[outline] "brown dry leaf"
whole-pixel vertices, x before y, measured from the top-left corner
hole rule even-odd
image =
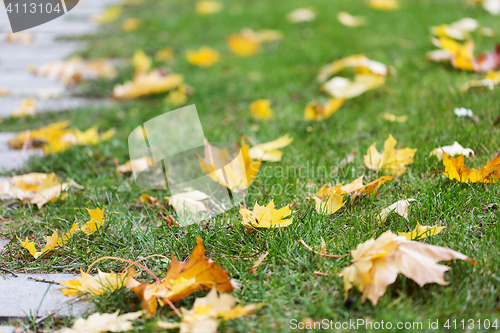
[[[352,257],[351,266],[344,268],[339,275],[343,277],[346,296],[351,288],[355,286],[362,294],[362,303],[368,298],[375,306],[385,291],[387,286],[394,283],[399,273],[413,280],[421,287],[428,283],[448,284],[444,279],[444,273],[451,268],[447,266],[436,264],[441,261],[459,259],[477,264],[473,260],[458,252],[442,247],[407,240],[406,237],[398,236],[390,231],[386,231],[378,238],[369,240],[359,245],[351,253]]]
[[[338,110],[343,104],[345,100],[344,98],[333,98],[322,104],[312,101],[309,103],[307,105],[304,112],[304,120],[314,120],[318,121],[323,120],[328,118]]]
[[[417,221],[417,225],[413,231],[409,232],[398,232],[398,236],[402,236],[406,237],[407,240],[416,240],[423,239],[429,236],[433,236],[438,234],[447,227],[443,226],[437,226],[437,225],[432,227],[428,226],[424,226],[420,225]]]
[[[225,293],[233,291],[238,286],[234,280],[229,280],[227,272],[210,259],[205,257],[205,250],[200,237],[197,237],[197,245],[194,249],[188,261],[184,262],[179,262],[173,254],[170,266],[165,276],[160,283],[140,283],[131,276],[130,272],[126,283],[127,288],[133,290],[142,302],[142,306],[145,312],[145,318],[151,318],[156,314],[158,303],[162,306],[167,305],[167,300],[174,302],[186,297],[196,291],[202,289],[210,289],[214,286],[217,291]]]
[[[287,134],[277,139],[266,143],[264,143],[252,146],[249,151],[249,155],[252,159],[265,161],[276,162],[281,161],[283,153],[279,149],[283,148],[287,146],[292,142],[293,142],[293,138],[288,134]]]
[[[86,320],[81,317],[76,320],[71,328],[63,328],[55,332],[57,333],[93,333],[116,332],[132,331],[134,328],[131,322],[137,319],[142,315],[142,311],[127,313],[119,316],[119,309],[115,313],[111,314],[104,313],[104,314],[97,313],[91,314]]]
[[[160,203],[158,199],[158,198],[151,196],[148,194],[144,193],[140,195],[139,200],[142,203],[146,205],[159,205]]]
[[[248,314],[263,306],[263,304],[251,304],[246,306],[236,305],[236,300],[231,295],[225,294],[218,295],[214,287],[208,295],[202,298],[196,298],[191,310],[182,309],[182,321],[179,323],[166,322],[162,321],[157,322],[158,327],[166,329],[179,328],[181,333],[216,333],[220,322],[237,318]]]
[[[379,171],[384,171],[394,176],[399,176],[406,171],[406,165],[413,164],[413,157],[417,149],[406,148],[402,149],[395,149],[397,141],[390,134],[389,137],[384,144],[384,151],[380,154],[375,147],[377,143],[374,143],[368,148],[367,155],[364,155],[364,163],[369,169]]]
[[[255,262],[250,271],[251,274],[255,274],[256,273],[258,268],[260,265],[269,254],[269,252],[267,251],[261,255]]]
[[[253,211],[243,207],[240,207],[240,213],[243,219],[242,224],[249,227],[260,228],[280,228],[288,226],[293,223],[293,217],[290,217],[291,211],[288,205],[280,209],[276,209],[273,200],[266,206],[261,206],[257,203],[255,203]]]
[[[235,158],[231,157],[227,149],[221,149],[211,146],[207,141],[205,146],[204,159],[199,156],[199,163],[203,172],[209,176],[213,180],[225,186],[231,190],[237,192],[246,190],[257,177],[262,160],[254,161],[249,154],[249,148],[242,136],[240,154]]]
[[[398,214],[408,220],[408,215],[409,207],[410,203],[416,201],[415,199],[411,198],[408,199],[400,200],[383,209],[379,215],[379,223],[381,223],[385,222],[387,218],[390,213],[394,212]]]
[[[496,183],[500,178],[500,155],[489,161],[487,163],[483,168],[477,170],[467,168],[464,164],[464,156],[462,155],[456,158],[448,156],[444,151],[443,153],[443,163],[445,167],[444,175],[449,179],[467,183]]]

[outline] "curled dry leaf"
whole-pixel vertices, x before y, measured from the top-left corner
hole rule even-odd
[[[158,327],[166,329],[179,328],[181,333],[189,333],[193,332],[202,333],[216,333],[220,322],[237,318],[248,314],[263,306],[262,304],[251,304],[246,306],[236,305],[236,300],[231,295],[225,294],[219,295],[214,287],[208,295],[202,298],[196,298],[191,310],[182,309],[182,321],[178,323],[167,322],[161,321],[157,322]]]
[[[398,232],[398,236],[402,236],[406,237],[407,240],[414,240],[423,239],[429,236],[433,236],[438,234],[447,227],[443,226],[424,226],[420,225],[417,221],[417,225],[413,231],[409,232]]]
[[[444,151],[443,153],[443,163],[445,167],[445,171],[443,174],[448,178],[452,180],[457,180],[458,182],[471,183],[496,183],[500,178],[500,155],[489,161],[487,163],[483,168],[477,170],[467,168],[464,164],[464,156],[462,155],[456,158],[448,156]]]
[[[328,118],[338,110],[343,104],[345,100],[344,98],[332,98],[322,104],[318,104],[317,102],[313,101],[307,104],[304,114],[304,120],[314,120],[318,121],[323,120]]]
[[[81,296],[85,294],[90,294],[94,296],[98,296],[108,292],[112,292],[120,289],[124,287],[128,274],[128,272],[117,274],[112,271],[109,273],[105,273],[99,270],[97,274],[93,276],[84,272],[81,269],[81,277],[75,280],[71,280],[59,283],[67,288],[61,288],[61,291],[66,297]]]
[[[271,102],[270,100],[266,99],[262,99],[254,101],[250,105],[250,111],[252,116],[256,119],[268,119],[272,118],[273,112],[270,106]]]
[[[255,161],[249,156],[249,148],[246,144],[243,137],[241,141],[241,147],[240,152],[237,157],[233,159],[226,148],[221,149],[212,146],[207,142],[205,146],[204,159],[199,156],[199,163],[203,172],[209,176],[213,180],[225,186],[231,190],[237,192],[246,190],[256,178],[260,168],[261,160]]]
[[[384,85],[385,83],[385,77],[375,74],[367,73],[369,74],[355,74],[354,81],[338,76],[334,77],[322,85],[322,89],[327,92],[334,97],[338,99],[348,99],[356,97],[362,94],[367,91],[375,89]]]
[[[408,220],[408,216],[409,208],[410,203],[415,201],[415,199],[411,198],[408,199],[400,200],[383,209],[379,215],[379,223],[381,223],[385,222],[387,218],[390,213],[394,212],[398,214]]]
[[[43,147],[46,154],[61,152],[75,145],[94,145],[111,138],[115,134],[115,129],[109,130],[99,135],[98,131],[96,127],[92,127],[85,131],[81,131],[77,129],[67,129],[70,123],[69,121],[62,121],[40,128],[21,132],[8,141],[9,146],[14,149],[23,149],[26,147],[29,149]]]
[[[331,63],[327,65],[322,67],[319,72],[317,78],[319,82],[323,82],[327,81],[330,77],[336,74],[342,70],[346,68],[354,68],[357,74],[368,74],[366,73],[376,74],[382,76],[388,76],[390,71],[388,66],[380,62],[372,60],[368,58],[363,54],[359,54],[357,55],[352,55],[342,59],[336,60]]]
[[[417,149],[406,148],[402,149],[395,149],[397,141],[390,135],[384,144],[384,149],[382,153],[379,153],[376,148],[376,143],[374,143],[368,148],[367,155],[364,155],[364,163],[370,170],[383,171],[395,176],[399,176],[406,171],[406,165],[413,164],[413,157]]]
[[[202,1],[197,1],[195,4],[195,9],[198,14],[202,16],[205,15],[209,15],[217,13],[221,11],[223,7],[222,3],[218,1],[210,0],[200,0]]]
[[[288,226],[293,223],[293,218],[289,216],[292,212],[288,205],[280,209],[276,209],[273,200],[266,206],[261,206],[257,203],[255,203],[253,211],[247,209],[243,207],[240,207],[240,213],[243,219],[242,224],[249,227],[260,228],[279,228]]]
[[[361,16],[353,16],[350,14],[346,12],[342,11],[337,14],[337,18],[339,22],[345,26],[350,27],[357,27],[362,26],[367,24],[367,21],[365,17]]]
[[[300,8],[288,13],[286,17],[289,22],[294,23],[309,22],[314,20],[316,16],[315,12],[310,8]]]
[[[390,231],[386,231],[378,238],[369,240],[359,245],[351,252],[352,256],[351,266],[344,268],[339,275],[343,277],[346,296],[351,288],[355,286],[362,294],[362,303],[368,298],[375,306],[385,291],[387,286],[394,283],[399,273],[413,280],[421,287],[428,283],[448,284],[444,279],[444,273],[451,268],[447,266],[436,264],[440,261],[458,259],[467,261],[477,264],[473,260],[461,253],[442,247],[407,240],[406,237],[398,236]]]
[[[279,149],[283,148],[287,146],[292,142],[293,142],[293,138],[288,134],[287,134],[277,139],[266,143],[255,145],[249,150],[249,155],[252,159],[265,161],[276,162],[281,161],[283,153]]]
[[[194,65],[201,67],[209,67],[215,64],[219,59],[219,53],[215,50],[211,48],[205,46],[196,51],[192,50],[188,50],[186,53],[186,58],[188,62]]]
[[[119,315],[119,310],[112,314],[103,313],[105,314],[95,313],[90,315],[87,319],[79,318],[73,324],[72,328],[63,328],[55,332],[57,333],[93,333],[116,332],[132,331],[133,329],[132,321],[137,319],[142,315],[142,311],[141,311]]]
[[[205,250],[200,237],[197,237],[197,245],[194,249],[188,261],[184,262],[179,262],[173,254],[170,266],[165,276],[160,283],[140,283],[132,277],[134,274],[129,273],[126,284],[126,287],[134,291],[141,301],[146,318],[151,318],[156,314],[158,303],[162,306],[168,304],[167,300],[170,302],[175,302],[201,289],[209,289],[214,288],[220,292],[227,293],[232,291],[238,286],[234,280],[229,280],[227,272],[222,268],[210,259],[205,257]]]
[[[453,145],[440,147],[433,150],[431,152],[428,156],[436,156],[440,161],[443,160],[443,156],[442,152],[444,151],[448,156],[463,155],[467,157],[471,156],[469,155],[474,155],[474,151],[471,149],[462,147],[456,140]]]
[[[251,269],[250,268],[250,273],[252,274],[256,274],[257,270],[260,265],[265,259],[269,254],[269,252],[267,251],[261,255],[255,262]]]
[[[184,211],[188,211],[194,213],[202,212],[208,210],[208,206],[215,205],[215,202],[213,202],[209,195],[197,190],[176,194],[168,198],[168,203],[179,213]]]

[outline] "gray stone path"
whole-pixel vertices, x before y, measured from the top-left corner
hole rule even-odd
[[[51,284],[28,279],[28,277],[48,281],[63,282],[71,279],[75,279],[75,275],[67,274],[19,274],[15,277],[7,273],[4,276],[0,275],[0,319],[4,320],[10,318],[15,318],[31,316],[42,317],[50,314],[55,311],[60,315],[68,315],[77,316],[84,312],[91,306],[91,302],[73,302],[76,298],[64,296],[60,290],[63,286],[56,284]]]
[[[38,114],[43,112],[72,110],[86,106],[97,104],[102,105],[102,101],[95,101],[71,97],[71,91],[59,80],[36,76],[29,72],[28,67],[35,65],[42,65],[47,63],[66,59],[85,45],[76,41],[61,40],[61,37],[72,36],[81,36],[94,33],[98,27],[91,23],[91,18],[102,13],[108,6],[118,3],[119,0],[80,0],[77,6],[65,15],[43,25],[25,31],[34,34],[34,41],[24,46],[21,42],[8,43],[5,39],[11,30],[3,3],[0,3],[0,88],[9,90],[12,94],[8,96],[0,96],[0,118],[10,117],[13,111],[19,108],[23,99],[34,98]],[[19,168],[32,154],[40,154],[40,151],[30,151],[23,152],[9,149],[7,143],[13,133],[2,133],[0,123],[0,171]],[[62,96],[43,100],[40,96],[48,92],[60,92]]]

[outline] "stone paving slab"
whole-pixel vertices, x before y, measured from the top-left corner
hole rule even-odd
[[[17,329],[13,326],[1,326],[0,324],[0,333],[14,333],[16,330]]]
[[[37,96],[37,94],[41,91],[51,90],[64,91],[66,86],[60,81],[44,77],[34,76],[33,74],[26,72],[0,72],[0,87],[10,90],[13,95],[31,97]]]
[[[71,279],[75,279],[76,275],[57,273],[55,274],[19,274],[15,277],[9,274],[0,277],[0,318],[14,318],[25,317],[34,315],[41,317],[56,311],[59,316],[77,316],[88,310],[91,306],[91,302],[78,302],[71,304],[75,297],[65,297],[60,290],[65,286],[34,281],[27,278],[29,277],[41,280],[60,282],[67,281]]]
[[[12,150],[8,145],[8,141],[17,133],[10,133],[0,133],[0,171],[4,170],[12,170],[20,168],[31,156],[36,155],[42,156],[44,151],[36,149],[31,149],[24,151],[24,153],[20,150]]]
[[[0,238],[0,250],[1,252],[4,248],[9,242],[9,240],[2,238]]]
[[[102,101],[92,100],[81,98],[61,97],[63,98],[48,99],[44,100],[38,98],[34,98],[36,109],[36,113],[67,111],[72,111],[79,108],[96,106],[104,104]],[[10,117],[13,111],[14,110],[19,108],[23,99],[19,97],[0,97],[0,118],[5,118]]]

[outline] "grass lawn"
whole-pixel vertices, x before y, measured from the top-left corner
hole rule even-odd
[[[476,155],[466,160],[466,166],[478,168],[500,153],[500,128],[493,123],[500,114],[499,89],[477,89],[461,94],[457,88],[464,82],[484,75],[456,70],[448,63],[427,62],[425,53],[433,49],[429,27],[470,17],[500,33],[500,20],[477,6],[469,6],[455,0],[403,0],[401,9],[387,13],[369,8],[364,1],[309,1],[223,0],[224,8],[219,14],[200,17],[194,10],[194,1],[146,0],[140,5],[126,7],[118,22],[103,27],[97,35],[88,37],[88,49],[82,52],[83,57],[130,58],[138,48],[150,55],[165,47],[173,47],[175,55],[170,67],[195,89],[185,105],[196,104],[206,137],[213,142],[237,142],[243,134],[265,143],[289,132],[295,140],[285,149],[281,163],[263,162],[258,178],[253,183],[246,198],[247,205],[266,204],[273,198],[277,208],[291,204],[295,223],[286,228],[248,232],[236,207],[212,220],[182,228],[169,228],[159,214],[175,214],[164,198],[169,192],[140,189],[129,176],[116,173],[115,158],[122,164],[129,160],[127,139],[130,132],[145,121],[175,108],[165,103],[165,95],[122,102],[106,107],[4,120],[1,131],[24,130],[67,119],[82,130],[96,125],[102,130],[117,128],[114,138],[95,146],[73,147],[63,152],[33,159],[17,174],[31,172],[54,172],[62,179],[72,178],[86,189],[70,192],[67,198],[39,208],[20,203],[0,205],[0,235],[6,238],[49,235],[55,230],[68,230],[74,221],[89,219],[85,208],[105,207],[110,214],[103,227],[93,236],[75,235],[67,246],[55,251],[53,255],[35,260],[14,241],[0,257],[3,267],[16,272],[78,272],[103,255],[137,260],[152,254],[175,255],[181,260],[187,259],[199,236],[203,239],[208,257],[216,259],[242,287],[233,294],[241,304],[265,303],[257,312],[219,325],[220,332],[289,332],[291,319],[330,320],[340,322],[359,319],[389,322],[422,322],[425,329],[430,321],[439,320],[441,330],[446,320],[499,319],[500,297],[500,268],[499,185],[458,183],[432,171],[444,169],[443,164],[429,154],[432,149],[457,142],[474,150]],[[329,253],[347,254],[359,244],[388,231],[412,231],[417,224],[447,226],[444,231],[421,242],[454,249],[476,260],[477,266],[459,260],[445,263],[452,268],[446,275],[449,286],[430,284],[420,288],[415,282],[400,275],[374,307],[370,301],[361,304],[361,294],[353,288],[346,303],[342,279],[335,274],[350,264],[350,258],[324,258],[309,251],[299,243],[300,238],[318,249],[323,236]],[[397,72],[387,78],[386,86],[347,101],[336,113],[322,122],[303,121],[305,104],[321,95],[316,76],[320,67],[336,59],[359,53],[394,67]],[[328,182],[350,182],[364,173],[366,179],[374,180],[378,175],[364,167],[363,156],[374,141],[380,151],[391,133],[402,147],[418,148],[413,162],[404,174],[380,187],[378,195],[360,197],[328,217],[315,212],[308,181],[319,187]],[[266,44],[256,56],[242,58],[228,52],[226,37],[244,28],[281,30],[285,37],[278,43]],[[133,291],[125,289],[93,299],[98,312],[133,311],[141,307]],[[123,67],[116,79],[81,84],[80,94],[93,97],[111,96],[113,86],[131,78],[133,67]],[[199,68],[186,62],[185,51],[207,45],[221,52],[220,62],[208,68]],[[394,213],[381,225],[375,216],[385,207],[403,198],[414,198],[408,221]],[[260,98],[271,99],[275,117],[268,121],[256,121],[250,116],[249,103]],[[284,18],[291,10],[310,5],[318,14],[313,22],[292,25]],[[335,17],[342,10],[367,17],[369,25],[357,28],[344,27]],[[168,305],[152,319],[146,320],[136,330],[159,331],[153,325],[158,318],[176,320]],[[143,263],[161,278],[169,267],[168,261],[152,258]],[[128,17],[140,18],[144,23],[134,32],[122,32],[120,23]],[[495,38],[476,35],[475,41],[479,50],[493,50]],[[164,204],[160,207],[143,205],[138,199],[142,192],[160,198]],[[353,150],[357,153],[353,163],[335,174],[330,171]],[[459,118],[453,113],[455,107],[471,108],[478,120]],[[385,112],[409,116],[405,123],[389,123],[380,116]],[[104,271],[120,270],[124,263],[104,260],[95,266]],[[266,250],[270,253],[254,275],[249,272],[256,258]],[[62,323],[50,318],[40,327],[31,324],[31,330],[58,328]],[[207,294],[200,291],[175,304],[190,309],[195,298]],[[314,275],[315,270],[327,275]]]

